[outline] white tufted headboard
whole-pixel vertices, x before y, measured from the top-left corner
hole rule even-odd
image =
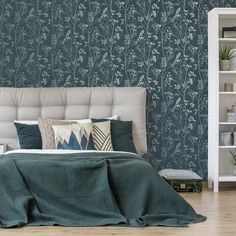
[[[146,133],[146,92],[145,88],[138,87],[120,88],[97,87],[93,88],[81,88],[0,88],[0,144],[7,144],[9,149],[18,149],[17,135],[13,120],[37,120],[38,117],[46,118],[63,119],[71,120],[89,118],[102,118],[111,116],[117,114],[120,120],[133,120],[133,131],[134,143],[139,154],[143,154],[147,152]]]

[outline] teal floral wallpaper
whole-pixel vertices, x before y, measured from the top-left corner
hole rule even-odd
[[[225,7],[236,6],[235,0],[222,1],[186,0],[83,0],[0,0],[0,86],[23,87],[56,86],[143,86],[147,88],[148,92],[147,111],[149,159],[156,169],[168,167],[192,169],[206,178],[207,174],[207,12],[214,7]]]

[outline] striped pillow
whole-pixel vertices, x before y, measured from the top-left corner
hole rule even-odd
[[[105,151],[113,151],[111,136],[111,121],[104,121],[106,122],[94,123],[93,122],[92,129],[92,134],[93,138],[94,146],[96,150]]]

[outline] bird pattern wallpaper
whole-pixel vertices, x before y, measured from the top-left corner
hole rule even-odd
[[[191,169],[207,179],[207,91],[208,87],[207,78],[207,12],[215,7],[236,7],[235,0],[208,1],[200,0],[75,0],[0,0],[0,87],[52,87],[61,86],[65,87],[80,86],[143,86],[148,90],[147,106],[148,152],[147,159],[158,170],[164,168],[170,168]]]

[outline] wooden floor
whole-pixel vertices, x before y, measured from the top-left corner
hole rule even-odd
[[[93,235],[100,236],[114,235],[133,236],[165,235],[166,236],[170,235],[177,236],[179,235],[184,236],[225,236],[229,235],[232,236],[236,235],[236,189],[233,191],[222,191],[219,193],[213,193],[210,191],[204,191],[200,194],[194,193],[186,193],[182,194],[185,199],[190,202],[197,212],[208,217],[208,220],[202,223],[193,224],[186,228],[177,228],[155,227],[136,228],[118,227],[101,227],[81,228],[73,227],[75,228],[57,227],[25,227],[17,229],[0,229],[0,236],[27,236],[31,235],[36,236],[78,236],[76,235],[85,236],[89,236]]]

